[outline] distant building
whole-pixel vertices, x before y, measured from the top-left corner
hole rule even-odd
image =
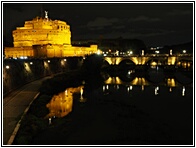
[[[45,11],[45,16],[44,18],[40,17],[37,17],[30,21],[25,21],[24,27],[18,27],[14,30],[12,34],[13,36],[13,41],[14,47],[5,47],[5,58],[10,58],[10,57],[14,58],[27,57],[56,57],[77,56],[83,56],[87,54],[97,53],[97,45],[90,45],[90,47],[82,47],[72,46],[71,43],[71,34],[70,27],[66,22],[58,20],[52,20],[48,18],[48,13],[49,12]]]
[[[91,44],[97,44],[99,49],[105,53],[113,53],[111,54],[118,52],[124,54],[122,53],[127,53],[138,54],[138,55],[142,54],[142,51],[146,51],[147,47],[146,46],[142,40],[134,39],[129,39],[118,38],[114,39],[109,39],[91,40],[78,40],[72,41],[72,44],[76,46],[89,46]]]

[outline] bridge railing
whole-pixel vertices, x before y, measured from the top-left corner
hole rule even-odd
[[[111,55],[107,55],[104,57],[171,57],[169,56],[174,57],[193,57],[193,54],[171,54],[173,55],[165,54],[148,54],[148,53],[144,55],[137,54],[125,55],[127,54],[123,55],[115,55],[109,54]]]

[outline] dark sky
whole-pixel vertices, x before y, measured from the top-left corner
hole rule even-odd
[[[3,33],[7,40],[11,40],[12,36],[12,30],[16,29],[16,27],[23,27],[26,20],[31,20],[37,16],[41,16],[41,8],[48,11],[49,18],[53,20],[58,19],[66,22],[70,25],[71,29],[72,36],[72,40],[83,39],[99,39],[100,37],[105,38],[116,38],[120,37],[132,39],[142,39],[147,46],[162,46],[167,45],[178,44],[188,42],[193,40],[193,3],[169,3],[171,2],[164,3],[154,2],[152,3],[148,2],[144,3],[140,2],[134,3],[129,2],[123,3],[118,3],[116,1],[108,3],[83,3],[67,3],[63,2],[59,3],[21,3],[3,3]]]

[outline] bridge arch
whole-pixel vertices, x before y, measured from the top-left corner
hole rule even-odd
[[[105,60],[111,65],[118,65],[124,60],[130,60],[134,62],[136,66],[137,65],[146,65],[153,61],[156,62],[157,60],[157,65],[174,65],[179,62],[184,60],[184,59],[186,60],[193,61],[193,58],[190,56],[174,56],[162,55],[156,56],[158,55],[152,55],[140,56],[134,55],[136,56],[121,56],[117,57],[117,56],[104,57],[104,61]],[[189,62],[190,64],[192,63],[190,62]]]
[[[123,60],[125,60],[129,58],[121,57],[104,57],[105,60],[111,65],[119,65],[119,63]]]
[[[124,60],[120,60],[122,61],[118,64],[120,68],[126,69],[124,68],[128,69],[132,69],[135,68],[136,64],[130,59],[122,59]]]
[[[103,60],[102,64],[103,62],[102,67],[106,67],[110,65],[110,63],[106,60],[103,59]]]
[[[167,62],[167,59],[163,58],[162,59],[156,58],[151,58],[147,60],[144,65],[151,66],[149,67],[154,67],[161,66],[167,64],[168,60]]]
[[[124,60],[128,60],[132,61],[135,65],[144,65],[147,60],[151,58],[150,57],[146,57],[142,56],[143,57],[139,56],[133,56],[131,57],[104,57],[105,60],[111,65],[119,65],[119,63],[120,63]]]
[[[180,68],[187,68],[190,69],[188,68],[192,69],[193,67],[193,61],[189,59],[181,59],[177,61],[176,60],[176,64],[174,64]]]

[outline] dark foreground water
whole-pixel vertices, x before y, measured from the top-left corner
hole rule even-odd
[[[151,71],[147,73],[147,76],[139,76],[134,74],[134,71],[129,71],[122,76],[106,76],[104,83],[93,84],[95,80],[84,82],[84,85],[74,88],[69,88],[55,96],[47,106],[51,112],[47,116],[49,124],[49,128],[45,131],[38,134],[31,144],[40,145],[193,145],[193,83],[191,78],[187,77],[180,72],[167,76],[163,72]]]

